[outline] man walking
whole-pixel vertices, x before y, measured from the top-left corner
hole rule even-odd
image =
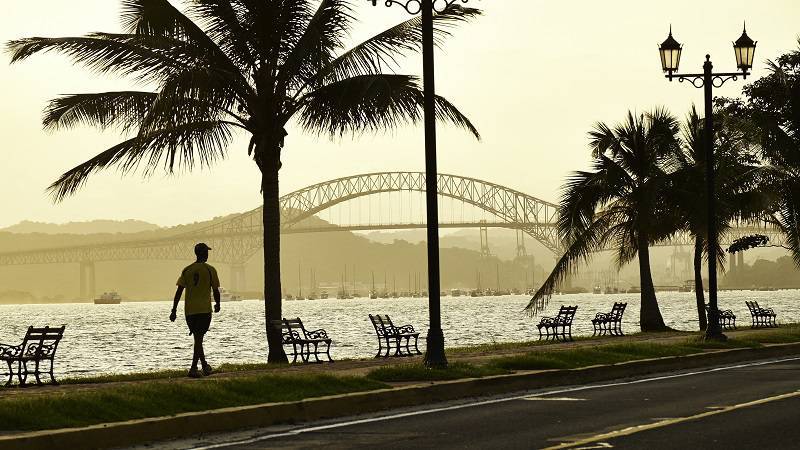
[[[185,302],[185,315],[190,335],[194,336],[194,348],[192,364],[187,376],[194,378],[210,375],[213,371],[211,367],[206,361],[203,346],[204,336],[209,329],[212,317],[211,310],[211,296],[212,290],[215,302],[214,311],[219,314],[221,296],[219,291],[220,283],[216,269],[207,263],[210,248],[204,243],[199,243],[193,248],[197,258],[196,262],[184,268],[178,280],[173,306],[169,319],[174,322],[177,316],[176,312],[178,303],[184,290],[186,291]],[[198,360],[202,365],[202,374],[198,369]]]

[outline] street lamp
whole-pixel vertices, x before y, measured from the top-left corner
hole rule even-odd
[[[713,147],[714,140],[713,119],[713,87],[721,87],[727,80],[737,80],[740,75],[744,80],[750,74],[748,70],[752,68],[756,44],[753,40],[748,37],[745,29],[739,39],[733,43],[737,66],[740,72],[730,73],[712,73],[713,66],[710,60],[710,55],[706,55],[706,60],[703,66],[703,74],[678,74],[682,46],[673,38],[671,27],[668,38],[659,46],[659,51],[663,70],[670,81],[677,77],[679,82],[688,81],[695,87],[704,89],[705,110],[704,143],[706,154],[707,207],[708,227],[709,313],[706,339],[715,339],[722,340],[727,339],[720,328],[717,298],[717,234],[715,214],[714,152]]]
[[[429,311],[430,323],[426,340],[427,346],[424,362],[427,367],[447,367],[447,361],[444,348],[444,337],[441,324],[439,249],[437,186],[438,174],[437,170],[436,143],[434,65],[434,40],[433,17],[434,12],[442,12],[455,3],[468,3],[469,0],[369,0],[374,7],[380,2],[388,7],[399,5],[412,15],[421,14],[422,21],[423,53],[424,115],[425,139],[427,230]]]

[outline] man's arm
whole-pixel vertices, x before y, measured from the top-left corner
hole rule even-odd
[[[221,296],[220,291],[218,287],[212,287],[213,294],[215,302],[215,306],[214,309],[216,313],[220,312],[220,308]]]
[[[183,286],[178,286],[174,297],[173,305],[170,316],[170,320],[174,322],[176,320],[177,314],[177,307],[183,292],[184,288]]]

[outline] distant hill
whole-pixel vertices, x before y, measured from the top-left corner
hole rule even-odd
[[[79,235],[98,234],[136,233],[146,231],[160,230],[160,226],[140,220],[130,219],[125,221],[107,220],[96,220],[81,222],[70,222],[62,224],[47,223],[43,222],[23,221],[15,225],[5,228],[0,229],[2,231],[18,234],[36,233],[47,234],[75,234]]]

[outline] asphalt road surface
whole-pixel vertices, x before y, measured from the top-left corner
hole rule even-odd
[[[800,449],[800,357],[778,361],[768,361],[592,385],[568,387],[499,397],[433,405],[335,421],[270,428],[212,436],[199,440],[155,444],[156,448],[209,449],[248,449],[363,448],[400,449],[456,448],[483,449],[547,448],[592,449],[614,448],[627,449]]]

